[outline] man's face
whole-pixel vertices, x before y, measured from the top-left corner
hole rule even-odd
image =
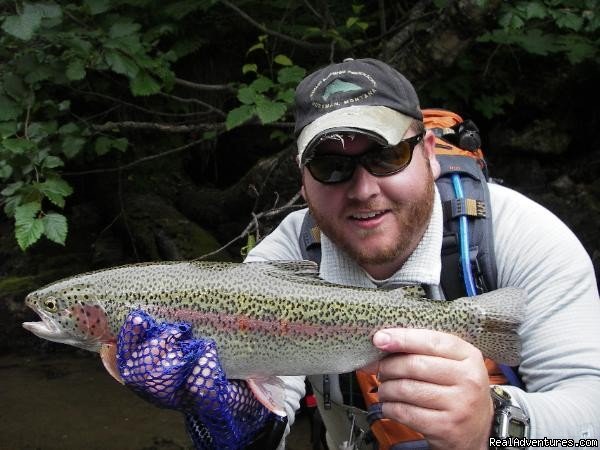
[[[381,177],[373,176],[360,165],[357,166],[351,179],[337,184],[324,184],[314,179],[307,168],[303,168],[303,193],[315,218],[321,229],[333,242],[344,250],[375,278],[387,278],[397,271],[416,247],[428,225],[431,214],[434,195],[434,178],[440,171],[433,152],[434,138],[429,132],[423,142],[415,147],[411,163],[402,171],[393,175]],[[358,134],[352,139],[346,137],[343,142],[337,139],[329,139],[320,144],[318,152],[352,155],[362,154],[371,145],[368,137]],[[409,128],[403,139],[411,137],[416,133]]]

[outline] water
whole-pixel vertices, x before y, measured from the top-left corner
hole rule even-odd
[[[185,432],[181,413],[158,408],[139,398],[107,374],[98,356],[81,352],[76,354],[62,353],[39,356],[5,355],[0,357],[0,450],[97,450],[187,450],[193,448]],[[307,419],[300,415],[287,441],[287,450],[309,450]]]

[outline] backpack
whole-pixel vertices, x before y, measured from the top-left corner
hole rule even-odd
[[[493,232],[489,190],[487,185],[489,180],[487,165],[483,156],[479,131],[472,121],[465,121],[457,114],[443,109],[423,109],[425,127],[433,132],[436,138],[435,151],[442,171],[436,182],[442,203],[444,226],[441,257],[442,263],[440,285],[446,300],[483,293],[497,288],[497,271],[493,245]],[[379,450],[398,449],[424,449],[429,448],[422,435],[401,424],[382,418],[378,404],[377,389],[378,383],[374,375],[359,370],[352,374],[340,374],[340,385],[359,385],[363,403],[353,405],[369,411],[368,418],[372,434],[377,441]],[[307,213],[304,219],[299,237],[299,242],[303,258],[321,264],[320,233],[311,215]],[[485,359],[491,384],[506,384],[509,379],[512,384],[519,384],[507,368],[498,366],[493,360]],[[323,395],[325,408],[331,405],[328,391],[329,375],[324,375]]]

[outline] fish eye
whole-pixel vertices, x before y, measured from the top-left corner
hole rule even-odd
[[[44,307],[51,312],[56,312],[58,309],[58,305],[56,299],[52,297],[48,297],[50,298],[45,299],[43,303]]]

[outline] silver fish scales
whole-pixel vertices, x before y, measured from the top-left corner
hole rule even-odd
[[[445,302],[424,299],[410,286],[389,291],[335,285],[319,279],[313,262],[289,262],[253,263],[168,262],[131,265],[82,274],[51,284],[28,295],[25,302],[40,315],[42,322],[25,322],[24,327],[40,337],[98,352],[102,344],[114,344],[117,334],[129,312],[140,308],[160,321],[192,323],[195,336],[215,339],[225,372],[229,378],[245,379],[278,375],[302,375],[349,372],[379,359],[384,355],[372,345],[371,339],[376,330],[389,327],[427,328],[455,334],[479,348],[483,354],[499,363],[514,365],[519,363],[520,343],[517,331],[522,319],[526,296],[522,289],[506,288],[478,296]]]

